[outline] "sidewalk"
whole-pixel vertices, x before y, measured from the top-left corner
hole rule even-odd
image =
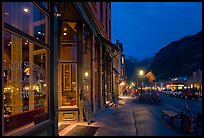
[[[79,122],[71,124],[66,128],[62,130],[59,134],[59,136],[66,136],[70,135],[69,133],[70,131],[73,135],[72,131],[75,127],[79,125],[81,126],[98,127],[97,131],[95,132],[94,136],[134,136],[138,135],[136,133],[135,125],[134,121],[133,114],[131,111],[129,106],[127,106],[126,102],[130,102],[130,96],[124,97],[124,96],[119,99],[117,103],[118,104],[113,104],[110,106],[109,106],[95,116],[95,120],[97,120],[89,125],[88,126],[87,122]],[[82,136],[84,134],[75,134],[74,132],[74,135]]]

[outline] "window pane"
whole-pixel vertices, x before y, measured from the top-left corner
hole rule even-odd
[[[71,64],[69,63],[65,63],[67,64],[62,64],[62,76],[63,80],[62,87],[63,88],[62,91],[62,106],[76,106],[76,88],[77,90],[76,83],[76,72],[77,70],[76,65],[75,63]]]
[[[19,131],[26,128],[33,126],[48,119],[48,105],[47,107],[48,97],[47,78],[48,70],[46,66],[47,54],[45,54],[49,51],[37,45],[32,43],[25,39],[19,37],[8,32],[4,31],[4,53],[3,57],[4,79],[4,121],[5,135],[10,135]]]
[[[41,2],[39,3],[43,5],[41,6],[44,6],[47,10],[48,8],[48,2]]]
[[[77,23],[73,22],[65,22],[63,25],[62,30],[63,34],[62,32],[62,41],[64,41],[68,43],[76,43],[77,41]]]
[[[48,25],[48,17],[43,13],[36,7],[30,2],[4,2],[4,16],[5,22],[18,29],[30,35],[35,37],[37,40],[37,38],[43,41],[44,42],[48,43],[48,39],[45,38],[49,36],[46,33],[46,29]]]
[[[76,62],[77,58],[76,60],[77,56],[76,58],[77,52],[77,45],[75,44],[62,44],[61,49],[61,60],[63,61]]]

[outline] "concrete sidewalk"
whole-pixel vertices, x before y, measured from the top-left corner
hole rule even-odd
[[[102,112],[96,116],[96,122],[95,122],[92,124],[91,125],[99,127],[98,131],[96,132],[95,136],[136,136],[137,134],[135,126],[135,123],[132,110],[130,106],[126,103],[130,102],[132,97],[124,96],[119,98],[122,100],[118,100],[118,102],[110,108],[107,108]]]
[[[135,136],[137,135],[136,132],[134,119],[133,114],[131,111],[131,107],[128,106],[127,102],[130,102],[130,98],[133,98],[126,96],[128,97],[123,96],[115,103],[117,104],[112,104],[96,115],[95,118],[96,121],[88,125],[87,122],[80,122],[70,123],[70,125],[66,128],[61,131],[60,130],[59,136],[63,136],[68,135],[68,134],[74,127],[78,125],[87,126],[99,127],[97,131],[94,136]]]

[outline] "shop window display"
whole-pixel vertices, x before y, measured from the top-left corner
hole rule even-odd
[[[61,40],[60,55],[60,63],[61,61],[60,68],[60,75],[59,73],[60,78],[58,79],[63,80],[59,82],[60,87],[59,98],[59,107],[66,106],[77,106],[77,101],[76,97],[77,93],[77,69],[77,63],[76,65],[77,59],[77,23],[75,22],[65,22],[63,23]]]
[[[4,135],[11,135],[18,132],[42,122],[48,119],[49,116],[48,111],[48,99],[49,94],[48,83],[48,76],[49,72],[48,67],[49,60],[48,56],[49,50],[47,45],[38,44],[37,39],[43,42],[48,44],[48,16],[36,7],[30,2],[4,2],[3,4],[4,8],[3,15],[5,23],[7,26],[6,31],[3,31],[3,41],[4,45],[3,47],[4,51],[3,56],[3,68],[4,80],[3,87],[4,125]],[[31,36],[36,39],[36,43],[28,39],[27,39],[26,35],[18,34],[20,31]],[[12,27],[17,30],[9,29]]]
[[[46,63],[47,57],[46,50],[37,45],[30,42],[25,43],[28,40],[23,39],[5,31],[4,46],[4,88],[4,106],[5,132],[21,126],[29,124],[35,124],[35,116],[42,113],[46,114],[47,110],[48,90],[46,86],[47,84],[47,78],[46,73],[47,67]],[[20,122],[21,115],[25,119]],[[37,47],[37,51],[34,50],[34,47]],[[8,46],[8,43],[12,45]]]

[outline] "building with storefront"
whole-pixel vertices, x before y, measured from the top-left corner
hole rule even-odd
[[[114,77],[121,77],[119,72],[113,76],[113,62],[119,56],[114,56],[120,51],[116,45],[111,42],[111,2],[2,2],[2,81],[2,102],[2,135],[47,135],[58,136],[58,126],[61,122],[66,123],[72,122],[85,121],[84,109],[83,104],[84,99],[89,101],[94,114],[105,108],[108,103],[113,101],[113,93],[114,87],[113,83]],[[118,70],[121,64],[119,64]]]
[[[199,94],[202,95],[202,70],[198,70],[194,72],[193,71],[192,76],[188,77],[187,84],[186,84],[188,88],[197,88],[199,90]]]

